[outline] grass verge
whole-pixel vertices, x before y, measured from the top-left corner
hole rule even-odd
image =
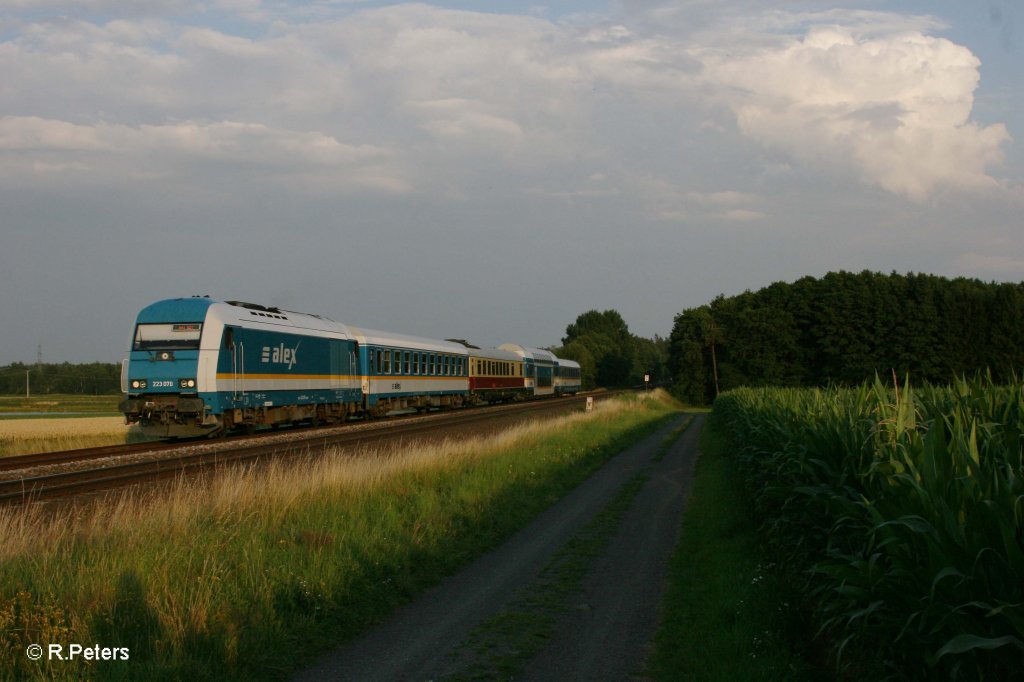
[[[76,515],[55,516],[36,510],[0,510],[0,679],[278,679],[345,637],[353,637],[419,592],[501,541],[596,470],[605,460],[648,432],[673,408],[666,395],[601,402],[595,411],[517,428],[497,437],[356,457],[339,455],[305,463],[234,470],[209,482],[182,482],[168,493],[131,493]],[[28,644],[73,643],[130,649],[129,661],[29,661],[24,653]]]
[[[707,421],[701,433],[701,455],[696,466],[694,483],[684,520],[680,540],[671,565],[662,618],[647,672],[655,679],[734,682],[768,680],[805,681],[826,679],[802,657],[804,628],[795,607],[797,598],[775,569],[764,548],[741,482],[724,451],[724,440]]]

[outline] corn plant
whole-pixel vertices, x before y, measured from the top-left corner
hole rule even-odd
[[[866,675],[865,659],[871,673],[911,679],[1008,679],[1024,671],[1024,382],[1000,387],[980,378],[973,381],[959,380],[946,387],[886,387],[880,380],[852,389],[739,389],[720,396],[711,418],[726,433],[750,489],[767,538],[804,579],[807,602],[815,611],[823,640],[831,644],[837,666]]]

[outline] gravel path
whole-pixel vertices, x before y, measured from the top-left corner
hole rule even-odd
[[[515,679],[552,680],[578,679],[623,680],[640,671],[656,626],[668,561],[676,541],[697,454],[697,438],[703,417],[699,415],[660,461],[656,461],[662,439],[687,418],[682,417],[609,461],[601,470],[503,544],[396,612],[390,619],[361,638],[345,644],[293,678],[297,682],[328,680],[435,680],[465,673],[465,643],[484,621],[497,615],[533,587],[560,551],[612,502],[627,483],[646,473],[647,478],[616,523],[577,589],[567,596],[568,607],[553,607],[549,613],[539,615],[555,625],[545,637],[547,645],[538,649]],[[473,674],[485,678],[498,676],[476,666]]]

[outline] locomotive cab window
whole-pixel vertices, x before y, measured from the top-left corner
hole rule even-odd
[[[199,349],[202,323],[187,323],[137,324],[133,350],[184,350]]]

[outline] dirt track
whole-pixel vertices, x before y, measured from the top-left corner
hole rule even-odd
[[[491,679],[513,676],[518,680],[624,680],[640,673],[657,623],[668,560],[675,545],[697,455],[697,440],[703,417],[698,415],[688,430],[676,440],[663,459],[655,461],[662,439],[686,418],[681,418],[606,463],[596,474],[491,553],[478,560],[401,609],[379,627],[323,657],[315,665],[292,678],[298,682],[321,680],[437,680],[449,677]],[[585,535],[596,538],[583,573],[573,580],[561,565]],[[509,668],[508,652],[531,640],[535,644]],[[504,630],[480,623],[512,622],[525,617],[525,625]],[[561,580],[568,588],[552,593],[548,584]],[[619,495],[631,481],[634,497]],[[618,498],[621,512],[608,516]]]

